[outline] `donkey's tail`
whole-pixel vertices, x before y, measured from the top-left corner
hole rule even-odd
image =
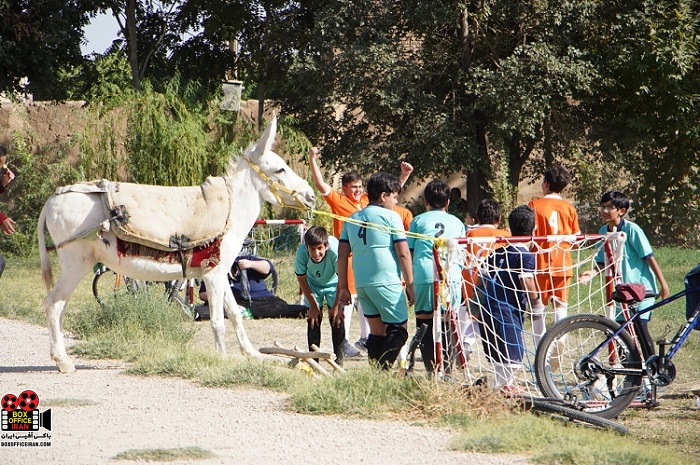
[[[46,212],[47,206],[45,204],[41,212],[38,222],[38,243],[40,262],[41,263],[42,277],[47,291],[51,290],[54,283],[51,266],[46,245],[45,231],[46,219]]]

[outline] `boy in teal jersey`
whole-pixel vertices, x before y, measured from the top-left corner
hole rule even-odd
[[[416,326],[418,328],[423,324],[427,324],[428,328],[420,347],[423,359],[427,372],[431,373],[434,369],[435,354],[434,349],[433,320],[433,285],[434,275],[433,252],[433,241],[426,239],[419,239],[411,235],[408,239],[408,246],[413,255],[413,273],[414,277]],[[424,201],[427,211],[415,217],[410,224],[409,231],[428,236],[446,239],[466,236],[465,225],[459,218],[446,212],[450,202],[450,186],[444,182],[437,180],[432,180],[426,187],[424,191]],[[452,306],[455,310],[459,309],[461,298],[461,276],[463,257],[459,254],[455,254],[449,267],[449,273],[450,293],[452,297]]]
[[[644,232],[637,224],[623,218],[630,206],[630,201],[626,195],[617,191],[611,191],[604,194],[600,201],[600,213],[603,220],[606,224],[600,228],[599,233],[605,234],[617,231],[625,233],[624,252],[620,267],[622,283],[642,283],[648,291],[659,293],[656,282],[658,278],[660,289],[660,295],[663,300],[671,294],[660,267],[653,254],[652,248]],[[601,247],[595,259],[598,269],[603,269],[605,265],[604,251]],[[642,330],[648,334],[648,323],[652,312],[648,312],[641,316]],[[654,303],[654,298],[649,298],[642,301],[637,307],[638,311],[648,308]],[[579,279],[582,283],[589,281],[596,271],[586,271],[580,275]],[[649,348],[650,353],[654,353],[655,349],[652,343]],[[617,320],[622,321],[621,315],[617,315]],[[648,341],[652,340],[649,335]]]
[[[334,237],[329,235],[325,228],[318,226],[313,226],[307,230],[304,236],[304,242],[298,249],[295,256],[294,269],[308,310],[307,319],[307,338],[310,351],[312,345],[321,346],[321,333],[322,311],[324,300],[328,309],[328,316],[331,327],[331,333],[333,348],[337,362],[342,364],[345,356],[341,346],[345,340],[344,314],[336,298],[338,278],[337,274],[338,240]]]
[[[351,297],[348,287],[348,257],[352,251],[352,265],[357,293],[365,316],[368,320],[370,328],[367,344],[369,363],[376,362],[384,369],[390,369],[408,337],[407,327],[408,311],[406,296],[411,305],[414,300],[412,263],[403,224],[398,214],[391,209],[397,204],[400,185],[398,177],[383,173],[377,173],[370,178],[367,184],[369,203],[367,207],[351,215],[344,225],[340,236],[338,266],[338,296],[340,304],[349,305]],[[406,285],[406,295],[402,289],[402,275]]]

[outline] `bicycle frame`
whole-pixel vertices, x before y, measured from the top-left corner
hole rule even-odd
[[[648,353],[647,347],[653,346],[652,341],[646,341],[647,336],[645,332],[641,330],[641,315],[645,314],[687,295],[693,292],[700,292],[700,286],[686,289],[666,298],[639,312],[635,311],[638,303],[630,304],[633,313],[615,332],[588,354],[588,358],[594,358],[626,329],[636,340],[642,339],[638,347],[642,354],[645,368],[640,369],[620,368],[607,368],[610,373],[648,376],[651,383],[657,386],[668,386],[675,377],[675,369],[671,363],[673,358],[700,320],[700,305],[695,309],[684,325],[680,328],[671,341],[665,340],[656,341],[659,347],[659,354]],[[631,324],[635,332],[633,333],[628,330]],[[665,346],[670,346],[669,351],[665,351]]]

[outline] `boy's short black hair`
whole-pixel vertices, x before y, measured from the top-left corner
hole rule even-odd
[[[529,205],[520,205],[511,211],[508,217],[508,221],[512,236],[531,236],[535,226],[535,216],[534,211]]]
[[[313,226],[308,229],[304,235],[304,242],[307,247],[316,247],[320,245],[328,245],[328,238],[329,236],[327,230],[322,226]]]
[[[562,192],[567,185],[571,182],[571,176],[567,170],[560,165],[551,165],[546,171],[544,175],[544,180],[548,182],[549,188],[552,192],[558,193]]]
[[[497,200],[490,198],[482,199],[477,207],[476,218],[479,224],[485,225],[489,224],[492,225],[500,222],[502,213],[499,202]]]
[[[424,190],[424,198],[426,203],[433,209],[441,209],[446,207],[451,195],[451,191],[448,184],[439,180],[433,180],[427,184]]]
[[[341,178],[341,185],[345,186],[346,185],[357,181],[361,181],[362,179],[361,175],[356,171],[351,171],[344,173],[342,177]]]
[[[380,172],[372,175],[368,181],[366,189],[370,203],[379,201],[382,193],[392,193],[400,191],[401,185],[397,177],[387,173]]]
[[[7,151],[5,147],[1,145],[0,146],[0,157],[7,155]]]
[[[628,197],[624,193],[617,191],[609,191],[602,195],[600,202],[600,205],[602,205],[609,202],[618,209],[622,209],[629,210],[630,205],[630,201]]]

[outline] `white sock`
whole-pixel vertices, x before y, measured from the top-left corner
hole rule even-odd
[[[346,340],[349,340],[350,329],[351,325],[351,319],[353,310],[353,306],[351,305],[347,305],[343,307],[344,317],[344,323]]]
[[[566,317],[568,313],[568,304],[563,304],[559,302],[555,301],[554,304],[555,304],[554,308],[555,314],[555,322],[557,322]]]
[[[542,337],[546,331],[546,328],[544,315],[532,315],[532,324],[535,346],[538,345]]]
[[[358,318],[360,329],[360,339],[366,341],[370,333],[370,328],[369,323],[367,319],[363,313],[361,304],[357,299],[355,303],[358,313]]]

